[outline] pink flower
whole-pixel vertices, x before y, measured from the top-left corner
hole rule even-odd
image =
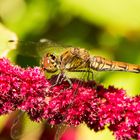
[[[17,109],[20,109],[27,112],[28,113],[35,109],[34,113],[38,113],[42,112],[42,104],[46,103],[45,102],[46,91],[45,91],[49,84],[43,74],[40,70],[41,69],[36,67],[34,68],[27,68],[26,70],[21,68],[20,67],[11,65],[9,61],[8,60],[3,58],[4,59],[0,59],[0,113],[1,115],[7,113],[8,113]],[[41,115],[33,114],[35,115],[30,117],[34,117],[35,120],[41,119]]]
[[[39,67],[23,69],[22,67],[12,65],[7,59],[3,58],[0,61],[0,114],[2,115],[18,109],[27,112],[31,119],[35,121],[40,121],[45,118],[50,124],[54,125],[62,123],[76,126],[84,122],[90,129],[94,129],[94,131],[99,131],[103,129],[107,125],[109,129],[113,132],[117,140],[136,138],[134,139],[140,139],[140,96],[134,97],[132,98],[127,96],[125,90],[112,87],[105,88],[101,85],[98,84],[93,81],[83,82],[83,81],[71,79],[72,83],[72,88],[70,89],[67,81],[63,81],[60,85],[50,88],[52,84],[50,81],[55,81],[56,77],[55,76],[48,80],[44,75],[44,73]]]

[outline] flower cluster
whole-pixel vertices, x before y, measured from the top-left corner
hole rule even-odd
[[[27,112],[28,113],[30,112],[37,113],[33,115],[36,120],[39,118],[36,118],[38,113],[39,114],[41,118],[42,106],[44,106],[46,94],[45,88],[46,90],[49,85],[49,84],[43,74],[40,70],[40,69],[36,67],[33,69],[31,68],[23,69],[17,66],[13,66],[7,59],[0,59],[0,115],[8,113],[15,110],[20,109]],[[36,111],[33,110],[35,109]]]
[[[111,86],[106,88],[92,81],[85,82],[78,80],[71,79],[72,83],[72,88],[69,88],[69,83],[66,81],[64,81],[59,85],[52,87],[52,82],[49,81],[55,81],[56,76],[48,80],[44,75],[44,73],[39,67],[23,69],[18,66],[14,66],[6,59],[2,58],[0,61],[0,115],[5,114],[18,109],[27,112],[30,117],[33,121],[40,121],[43,119],[47,120],[49,123],[53,125],[61,123],[76,126],[82,123],[86,123],[89,128],[95,131],[101,131],[106,125],[113,132],[117,140],[136,138],[134,139],[140,139],[140,96],[133,97],[128,97],[123,89],[118,89]]]

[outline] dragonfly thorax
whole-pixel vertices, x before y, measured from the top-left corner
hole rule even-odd
[[[59,68],[59,64],[56,56],[50,53],[47,53],[43,58],[41,62],[41,65],[43,69],[47,72],[53,73],[57,71]]]

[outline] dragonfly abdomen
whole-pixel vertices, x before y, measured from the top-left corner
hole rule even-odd
[[[91,57],[90,60],[90,65],[91,69],[99,71],[124,71],[129,72],[140,73],[140,65],[131,64],[123,62],[116,61],[112,61],[102,57],[98,56],[93,56],[95,57]]]

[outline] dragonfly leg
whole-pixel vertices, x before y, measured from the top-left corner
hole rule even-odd
[[[52,84],[50,88],[52,88],[57,85],[59,84],[60,76],[61,78],[62,74],[61,72],[57,77],[56,81],[53,85]]]
[[[63,75],[63,76],[60,80],[58,84],[60,84],[64,81],[67,81],[68,82],[70,86],[69,85],[70,90],[72,87],[72,83],[70,79],[64,74]]]
[[[87,80],[89,81],[90,79],[90,73],[91,75],[91,80],[94,80],[94,74],[92,70],[89,69],[87,70],[88,74]]]
[[[63,73],[60,73],[57,78],[56,81],[51,87],[52,88],[57,85],[62,83],[63,81],[67,81],[69,84],[70,85],[69,88],[72,88],[72,83],[70,79]],[[62,79],[61,77],[62,75]]]
[[[73,88],[72,87],[72,82],[69,77],[66,76],[65,73],[60,73],[57,78],[56,81],[51,87],[52,88],[57,85],[62,83],[63,81],[67,81],[69,84],[69,89]],[[91,73],[92,79],[93,81],[93,75],[94,77],[93,72],[93,70],[92,72],[89,68],[89,70],[68,70],[71,72],[88,72],[87,80],[91,79],[89,78],[90,76]],[[61,77],[62,77],[62,78],[61,79]]]
[[[78,70],[74,69],[76,70],[68,70],[71,72],[83,72],[87,73],[88,72],[87,80],[91,79],[89,78],[91,73],[92,79],[93,80],[94,79],[94,75],[93,71],[89,69],[87,70]]]
[[[63,76],[65,76],[65,80],[69,83],[69,88],[67,89],[71,89],[72,87],[72,83],[70,79],[65,75]]]

